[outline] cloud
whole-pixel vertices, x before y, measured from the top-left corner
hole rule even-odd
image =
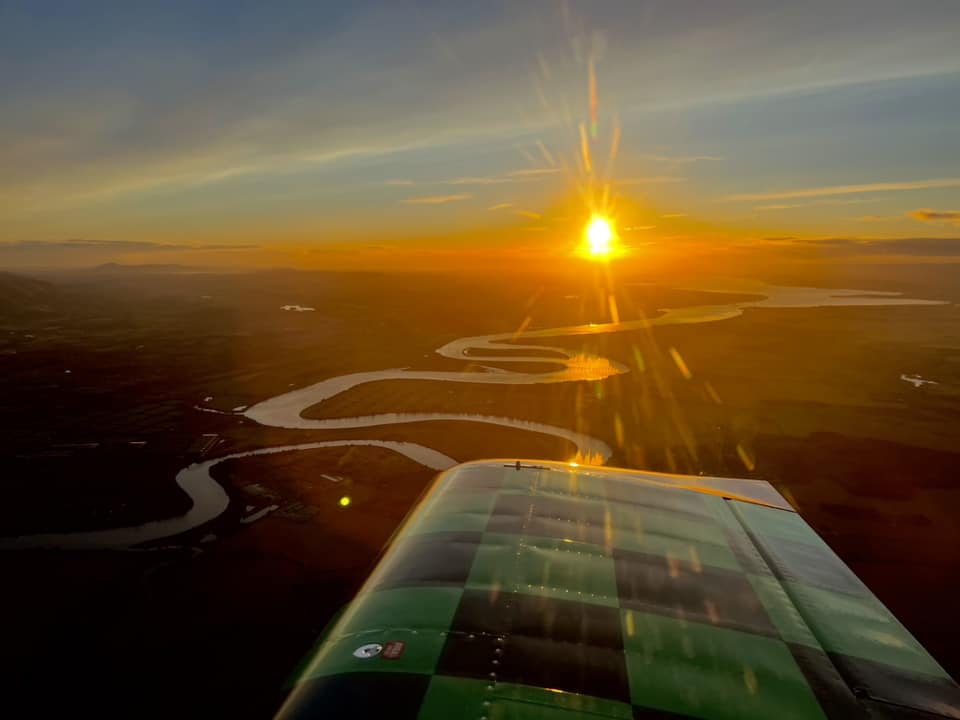
[[[510,177],[525,177],[555,174],[559,172],[559,168],[533,168],[531,169],[526,169],[513,171],[507,174]]]
[[[853,219],[860,222],[886,222],[903,219],[897,215],[892,216],[874,215],[864,215]]]
[[[661,216],[661,217],[665,219],[676,218],[683,218],[687,216],[686,214],[682,213],[673,213],[669,214],[665,214]]]
[[[137,241],[81,239],[70,239],[59,241],[42,241],[34,240],[0,243],[0,249],[7,250],[90,250],[132,251],[140,252],[149,251],[187,251],[196,250],[200,251],[215,250],[247,250],[258,249],[258,245],[208,244],[169,244],[146,241]]]
[[[817,187],[768,193],[746,193],[727,196],[726,201],[756,201],[831,196],[851,194],[899,191],[938,188],[960,187],[960,178],[942,178],[912,181]]]
[[[499,203],[488,208],[488,210],[494,211],[512,208],[513,207],[512,203]]]
[[[442,204],[467,200],[473,196],[466,193],[464,194],[459,194],[435,196],[415,197],[408,198],[403,201],[404,204],[410,204],[414,205],[425,204]]]
[[[502,175],[460,177],[445,181],[444,184],[453,185],[491,185],[520,182],[529,179],[534,179],[539,176],[555,174],[560,170],[556,168],[535,168],[512,171]]]
[[[615,181],[617,185],[626,186],[655,184],[678,183],[686,181],[686,177],[677,176],[661,175],[659,176],[637,177],[620,179]]]
[[[410,179],[392,179],[385,182],[386,185],[395,186],[409,186],[414,184],[414,181]]]
[[[461,177],[443,181],[443,184],[454,185],[492,185],[516,182],[513,178],[498,176],[475,176],[473,177]]]
[[[842,254],[858,255],[877,254],[920,256],[960,256],[960,236],[951,238],[900,238],[884,240],[869,240],[861,238],[829,238],[796,240],[800,244],[830,248]]]
[[[918,209],[907,213],[907,216],[921,222],[944,222],[956,224],[960,224],[960,211],[956,210],[943,210],[939,211],[931,209]]]
[[[844,198],[836,199],[826,198],[828,199],[813,200],[809,202],[795,203],[781,203],[757,206],[753,207],[754,211],[781,210],[817,206],[842,206],[873,203],[879,202],[880,198]]]
[[[722,161],[723,157],[708,155],[692,155],[680,156],[658,155],[645,155],[646,159],[657,162],[681,164],[686,164],[707,161]]]

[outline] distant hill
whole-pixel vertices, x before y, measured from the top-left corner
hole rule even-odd
[[[124,264],[113,262],[109,262],[89,269],[89,272],[104,273],[171,273],[194,272],[206,272],[210,269],[197,266],[191,266],[179,264]]]
[[[56,289],[53,284],[31,277],[0,271],[0,308],[10,305],[22,305],[26,303],[34,304],[40,302],[45,302],[53,298]]]

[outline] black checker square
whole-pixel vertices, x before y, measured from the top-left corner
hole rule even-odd
[[[401,543],[385,566],[387,570],[378,579],[374,589],[379,590],[398,587],[414,586],[461,585],[466,583],[478,547],[482,541],[482,532],[438,532],[410,538]]]
[[[838,672],[826,652],[819,648],[814,648],[795,643],[786,643],[794,660],[801,671],[821,707],[828,718],[848,718],[852,720],[864,720],[868,717],[866,712],[858,703],[851,689]]]
[[[462,599],[436,669],[437,674],[472,677],[551,688],[629,702],[629,690],[618,609],[539,596],[466,590]]]
[[[700,494],[686,490],[652,486],[613,478],[606,478],[606,499],[612,503],[622,503],[693,515],[713,521],[711,513]]]
[[[744,572],[760,575],[771,576],[773,572],[766,562],[758,549],[744,530],[738,529],[724,528],[723,533],[731,550]]]
[[[538,495],[504,494],[499,495],[493,507],[486,531],[490,533],[522,534],[559,539],[567,539],[594,544],[604,544],[605,507],[603,503]]]
[[[448,637],[436,669],[436,674],[476,678],[488,681],[506,682],[555,689],[629,703],[629,687],[624,654],[622,650],[515,635],[503,637],[455,633]]]
[[[617,608],[544,596],[482,590],[465,590],[450,627],[451,632],[498,635],[515,635],[622,650],[623,644],[620,615]]]
[[[632,716],[633,720],[701,720],[693,716],[676,713],[650,708],[646,708],[638,706],[633,706],[632,711]]]
[[[373,718],[389,716],[392,720],[416,720],[431,677],[423,674],[388,672],[355,672],[315,678],[298,685],[277,717],[278,720],[356,720],[360,718]]]
[[[847,683],[872,700],[921,711],[937,717],[960,718],[960,686],[948,677],[937,677],[874,661],[839,653],[830,653],[829,657]]]
[[[678,617],[768,636],[779,635],[745,574],[705,565],[695,567],[689,562],[660,556],[617,549],[613,552],[620,607],[639,611]]]
[[[492,635],[461,632],[448,633],[448,635],[435,670],[435,674],[486,679],[490,679],[490,674],[496,671],[494,660],[500,661],[506,637]]]

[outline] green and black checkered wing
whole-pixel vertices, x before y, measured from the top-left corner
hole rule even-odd
[[[307,664],[279,716],[286,718],[389,718],[393,720],[633,718],[773,719],[960,717],[960,688],[769,484],[754,481],[680,477],[556,464],[491,461],[462,465],[444,473],[398,533],[382,561]]]

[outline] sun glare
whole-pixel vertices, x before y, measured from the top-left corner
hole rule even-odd
[[[595,258],[605,258],[610,256],[612,249],[613,232],[610,221],[605,218],[600,216],[592,218],[586,229],[587,248],[591,256]]]

